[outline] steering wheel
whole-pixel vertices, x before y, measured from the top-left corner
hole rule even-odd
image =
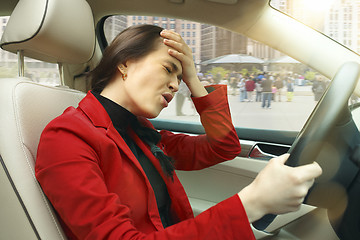
[[[297,166],[311,163],[317,159],[319,155],[319,144],[326,142],[327,138],[336,125],[346,124],[351,119],[351,115],[348,109],[348,101],[356,85],[360,75],[360,65],[355,62],[347,62],[340,67],[323,96],[319,101],[315,108],[289,150],[290,156],[287,162],[287,165],[292,166]],[[326,165],[321,167],[325,167],[326,172]]]
[[[359,227],[351,228],[345,222],[359,221],[359,216],[354,215],[354,207],[359,208],[357,203],[352,204],[354,197],[359,199],[360,192],[354,193],[352,189],[358,189],[360,184],[358,177],[359,170],[353,161],[354,155],[360,145],[360,134],[353,120],[348,107],[348,101],[358,81],[360,74],[360,65],[355,62],[347,62],[340,67],[328,88],[314,109],[298,136],[289,150],[290,156],[287,162],[288,166],[298,166],[310,163],[314,161],[318,162],[323,170],[323,174],[316,181],[314,185],[310,190],[304,202],[311,205],[328,209],[329,219],[334,229],[342,239],[354,238],[356,236],[360,237]],[[344,236],[352,232],[348,237]]]
[[[335,230],[344,219],[343,214],[339,215],[339,211],[344,212],[348,205],[340,204],[347,196],[348,189],[358,174],[358,168],[351,160],[353,151],[360,143],[360,135],[358,130],[352,119],[348,106],[348,101],[358,81],[360,74],[360,65],[355,62],[347,62],[341,66],[320,100],[292,145],[288,152],[290,155],[286,164],[293,167],[308,164],[317,161],[323,170],[322,176],[317,179],[314,185],[310,190],[304,202],[311,205],[321,207],[328,209],[329,220],[331,221]],[[253,224],[257,229],[262,230],[266,228],[277,215],[268,214]],[[331,215],[337,215],[338,218],[332,222]]]

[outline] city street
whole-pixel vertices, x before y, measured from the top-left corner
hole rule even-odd
[[[294,95],[292,102],[286,102],[286,90],[283,90],[282,95],[282,102],[276,102],[272,101],[271,105],[271,109],[263,109],[261,106],[261,102],[239,102],[239,95],[230,95],[228,97],[234,125],[238,127],[282,130],[297,131],[301,129],[316,104],[311,90],[311,86],[295,86]],[[186,100],[183,106],[183,112],[186,116],[175,116],[175,107],[176,97],[170,104],[168,108],[163,110],[163,111],[158,118],[175,120],[199,122],[199,117],[197,114],[190,101]]]

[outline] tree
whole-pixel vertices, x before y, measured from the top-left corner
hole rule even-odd
[[[252,73],[252,74],[256,75],[260,73],[262,73],[262,71],[258,69],[254,66],[253,66],[251,71]]]
[[[207,75],[210,74],[214,77],[215,80],[216,76],[220,76],[221,78],[222,79],[223,79],[225,75],[229,73],[230,71],[225,69],[221,67],[215,67],[213,68],[207,72]]]
[[[306,80],[314,81],[312,80],[314,80],[317,73],[313,71],[306,71],[304,76]]]
[[[246,76],[248,73],[249,72],[248,69],[244,68],[242,70],[241,68],[240,74],[241,72],[242,76]]]

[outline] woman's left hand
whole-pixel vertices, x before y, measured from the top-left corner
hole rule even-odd
[[[179,34],[173,31],[169,30],[163,30],[160,34],[164,39],[164,44],[170,47],[168,53],[173,57],[180,61],[182,68],[182,72],[183,80],[186,84],[191,92],[192,96],[197,97],[206,96],[207,92],[204,87],[200,82],[197,76],[197,74],[193,60],[192,52],[189,46],[185,42]]]

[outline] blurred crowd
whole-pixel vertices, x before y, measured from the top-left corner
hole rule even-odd
[[[271,109],[271,102],[276,101],[280,102],[285,101],[289,102],[293,101],[294,91],[295,86],[299,86],[312,85],[312,91],[314,95],[314,100],[318,101],[324,92],[329,82],[321,75],[316,75],[314,79],[310,82],[304,78],[304,76],[291,72],[279,74],[280,73],[263,72],[256,74],[242,74],[233,70],[232,72],[224,75],[218,74],[215,76],[208,74],[198,73],[198,77],[204,85],[220,84],[224,84],[228,86],[228,94],[239,96],[239,102],[259,102],[262,108],[267,109]],[[184,100],[190,97],[190,93],[184,83],[180,83],[179,90],[177,95],[176,114],[179,115],[184,115],[181,110]]]
[[[293,99],[295,85],[301,86],[308,85],[310,81],[305,80],[304,76],[291,72],[283,74],[264,72],[258,73],[257,75],[251,74],[242,74],[234,71],[221,78],[219,76],[215,76],[199,74],[199,78],[203,81],[205,85],[210,84],[224,84],[228,85],[229,94],[234,95],[239,95],[239,101],[244,102],[261,102],[263,108],[271,108],[271,101],[286,101],[291,102]],[[316,75],[314,80],[311,82],[314,95],[314,100],[318,101],[324,92],[327,86],[327,82],[324,77],[320,75]]]

